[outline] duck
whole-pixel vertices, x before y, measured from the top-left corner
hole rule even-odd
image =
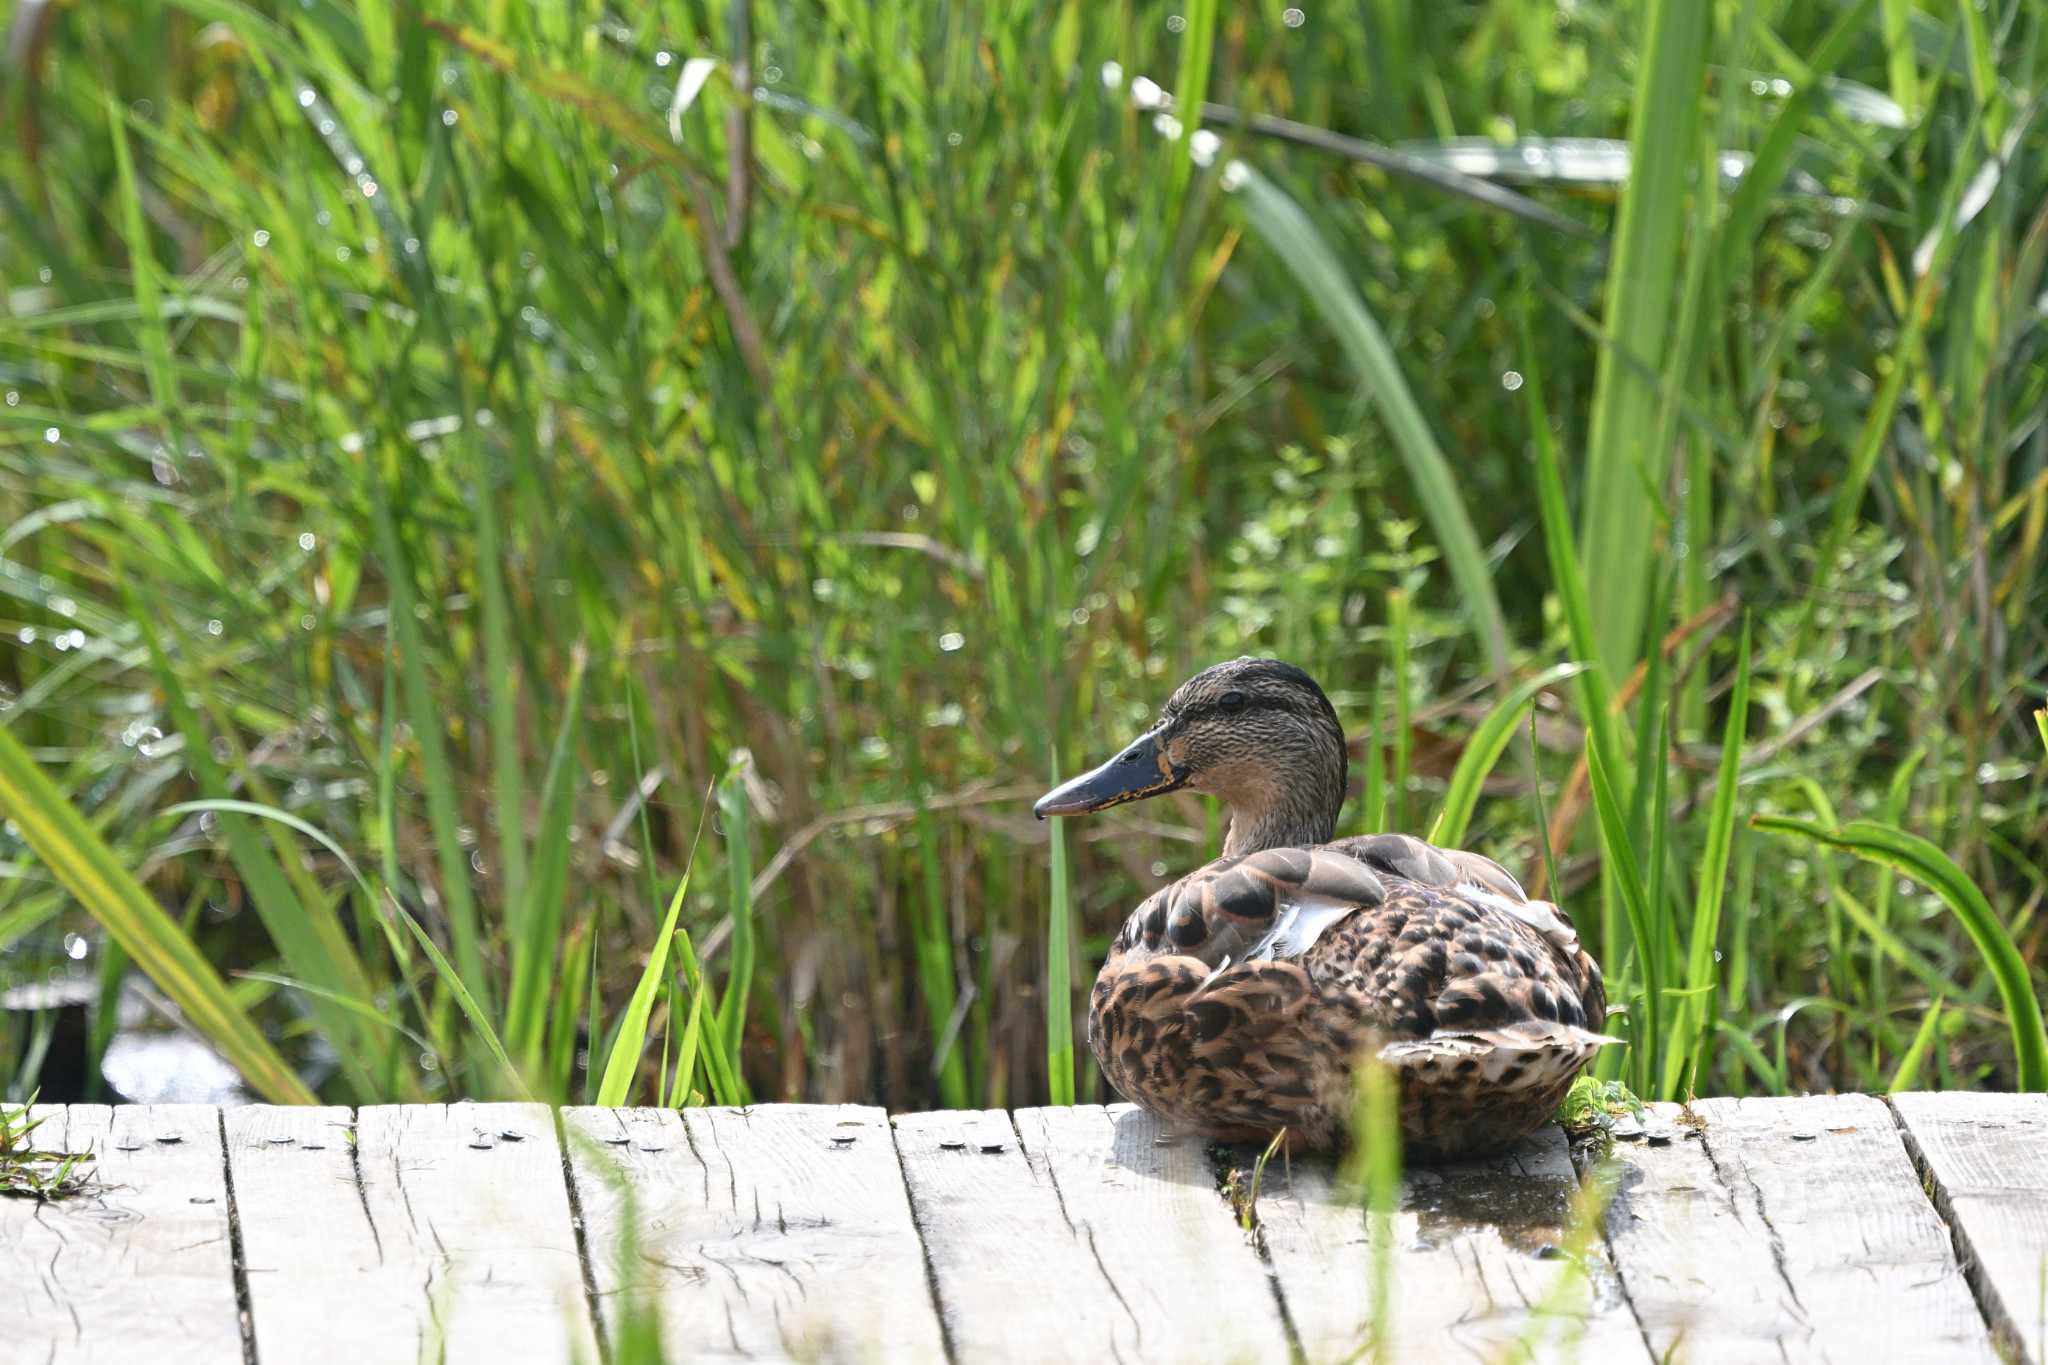
[[[1278,659],[1245,656],[1200,670],[1172,693],[1152,726],[1107,761],[1046,793],[1033,807],[1037,818],[1077,816],[1184,789],[1215,796],[1229,813],[1221,857],[1156,890],[1131,911],[1114,937],[1089,999],[1086,1038],[1103,1075],[1118,1092],[1179,1130],[1221,1141],[1280,1141],[1288,1151],[1347,1147],[1359,1059],[1375,1055],[1396,1077],[1400,1134],[1407,1159],[1426,1163],[1484,1156],[1508,1148],[1548,1122],[1575,1077],[1611,1038],[1601,1032],[1607,1006],[1601,970],[1559,905],[1531,897],[1497,861],[1393,831],[1335,838],[1347,788],[1346,733],[1328,696],[1304,670]]]

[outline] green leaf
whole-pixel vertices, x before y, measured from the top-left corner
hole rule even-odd
[[[1553,667],[1522,682],[1494,708],[1469,740],[1450,778],[1443,804],[1431,828],[1428,842],[1448,847],[1457,845],[1464,837],[1484,783],[1539,693],[1584,671],[1585,664],[1569,663]]]
[[[1998,987],[2012,1034],[2018,1089],[2029,1092],[2048,1090],[2048,1033],[2023,955],[1975,883],[1938,847],[1917,835],[1872,821],[1854,821],[1837,829],[1793,817],[1760,815],[1751,818],[1751,826],[1771,832],[1800,837],[1887,866],[1933,889],[1964,926]]]
[[[235,1007],[224,983],[176,921],[159,906],[8,730],[0,727],[0,811],[50,871],[206,1038],[213,1042],[256,1091],[273,1103],[314,1104],[315,1096],[270,1045],[256,1025]]]

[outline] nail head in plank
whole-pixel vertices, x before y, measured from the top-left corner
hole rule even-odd
[[[1949,1221],[1965,1269],[1993,1327],[2005,1337],[2017,1359],[2036,1365],[2048,1363],[2048,1094],[1902,1093],[1890,1097],[1915,1159],[1933,1179],[1936,1205]]]
[[[0,1333],[6,1358],[60,1363],[144,1360],[163,1363],[241,1361],[244,1349],[234,1275],[229,1209],[216,1108],[197,1105],[128,1106],[37,1106],[30,1116],[46,1120],[33,1137],[39,1150],[93,1151],[100,1185],[96,1192],[41,1204],[25,1199],[0,1199],[0,1286]]]
[[[1564,1136],[1554,1125],[1495,1159],[1407,1169],[1392,1226],[1389,1283],[1391,1332],[1382,1344],[1386,1359],[1401,1360],[1448,1351],[1477,1360],[1647,1362],[1647,1354],[1596,1229],[1583,1265],[1563,1256],[1578,1191]],[[1308,1360],[1347,1360],[1371,1343],[1373,1249],[1361,1192],[1342,1188],[1327,1157],[1274,1158],[1264,1168],[1255,1205],[1272,1272]],[[1239,1148],[1240,1167],[1249,1178],[1257,1151]]]
[[[447,1365],[475,1362],[596,1360],[596,1347],[551,1111],[539,1104],[464,1104],[376,1106],[358,1110],[356,1136],[362,1200],[377,1231],[386,1273],[413,1285],[418,1302],[443,1343]]]
[[[1929,1204],[1888,1110],[1871,1097],[1850,1095],[1779,1099],[1704,1100],[1693,1107],[1706,1124],[1704,1135],[1659,1146],[1616,1144],[1622,1179],[1606,1220],[1610,1245],[1626,1292],[1654,1354],[1699,1362],[1749,1362],[1770,1357],[1801,1361],[1992,1362],[1998,1358],[1954,1256],[1948,1233]],[[1677,1121],[1676,1105],[1656,1105],[1659,1119]]]
[[[1050,1177],[1027,1162],[1007,1113],[993,1110],[903,1114],[893,1120],[896,1144],[953,1354],[960,1360],[1097,1361],[1138,1358],[1141,1328],[1078,1232],[1068,1222]]]
[[[1015,1123],[1032,1167],[1052,1179],[1069,1222],[1099,1265],[1102,1277],[1128,1308],[1139,1353],[1145,1360],[1284,1359],[1290,1348],[1277,1306],[1267,1289],[1267,1273],[1219,1194],[1203,1138],[1171,1135],[1150,1115],[1131,1106],[1019,1109]]]
[[[421,1264],[410,1236],[379,1224],[370,1197],[357,1183],[356,1134],[350,1109],[340,1107],[230,1107],[222,1111],[258,1356],[269,1360],[346,1365],[373,1360],[412,1361],[432,1357],[436,1331]],[[397,1240],[387,1258],[383,1237],[388,1232]]]
[[[636,1303],[659,1308],[664,1341],[673,1358],[753,1357],[943,1361],[941,1333],[901,1171],[883,1110],[861,1106],[776,1105],[684,1111],[575,1108],[562,1110],[596,1290],[609,1334],[616,1341],[623,1316]]]

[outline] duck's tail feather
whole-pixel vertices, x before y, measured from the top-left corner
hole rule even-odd
[[[1397,1041],[1383,1046],[1378,1055],[1398,1071],[1413,1074],[1417,1080],[1440,1085],[1470,1085],[1496,1092],[1550,1087],[1580,1070],[1602,1047],[1622,1040],[1575,1025],[1531,1020],[1490,1029],[1438,1030],[1426,1039]]]

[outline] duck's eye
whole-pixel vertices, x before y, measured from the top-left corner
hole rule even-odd
[[[1223,694],[1219,699],[1218,704],[1222,712],[1234,714],[1242,711],[1247,703],[1243,692],[1233,690]]]

